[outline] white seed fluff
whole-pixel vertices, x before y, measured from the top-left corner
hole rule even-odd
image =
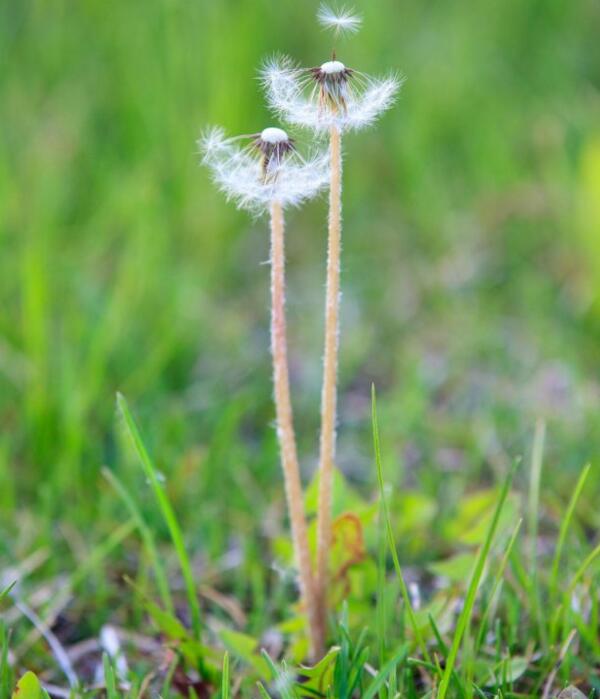
[[[382,78],[375,78],[356,72],[349,76],[344,95],[345,104],[343,109],[332,109],[322,103],[314,85],[306,79],[307,72],[293,63],[288,57],[270,59],[264,66],[261,72],[261,77],[270,107],[289,123],[319,132],[328,131],[333,125],[342,131],[359,130],[370,125],[385,111],[393,105],[403,80],[395,75]],[[338,61],[330,61],[321,65],[321,70],[327,75],[340,75],[345,68],[344,64]]]
[[[305,159],[294,151],[279,162],[266,181],[260,158],[252,147],[240,145],[240,138],[226,138],[222,128],[215,127],[206,131],[198,141],[203,163],[208,167],[214,181],[230,200],[234,200],[240,208],[244,208],[256,213],[262,213],[274,202],[280,202],[284,206],[297,206],[305,201],[314,197],[327,186],[329,179],[329,167],[327,152],[318,152]],[[268,143],[275,144],[289,140],[286,131],[271,127],[261,132],[261,138]]]
[[[326,29],[332,29],[336,34],[345,33],[354,33],[358,31],[362,23],[362,18],[351,10],[344,7],[335,10],[326,4],[322,4],[317,14],[318,22]]]

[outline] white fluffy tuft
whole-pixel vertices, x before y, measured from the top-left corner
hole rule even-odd
[[[288,123],[318,131],[327,131],[334,125],[342,131],[359,130],[370,125],[384,112],[391,107],[403,82],[401,78],[392,75],[384,78],[373,78],[358,73],[357,86],[352,86],[350,77],[345,110],[331,110],[318,101],[318,94],[314,89],[306,91],[305,71],[299,68],[289,59],[284,57],[272,59],[262,68],[261,76],[270,107],[281,115]]]
[[[348,129],[361,129],[370,125],[384,112],[392,106],[402,85],[403,80],[395,76],[391,76],[381,79],[370,79],[365,90],[360,97],[351,99],[346,117]]]
[[[265,211],[275,200],[285,206],[297,206],[305,201],[314,197],[327,186],[329,178],[329,168],[327,153],[317,153],[304,160],[297,153],[293,152],[279,164],[266,182],[260,160],[251,148],[241,146],[237,138],[226,138],[223,130],[217,127],[207,130],[198,141],[203,163],[209,168],[213,180],[229,199],[235,201],[239,207],[258,213]]]
[[[347,8],[343,7],[334,10],[326,4],[322,4],[317,14],[317,18],[320,24],[326,29],[332,29],[336,34],[347,33],[355,33],[360,29],[362,22],[362,18],[351,10]]]

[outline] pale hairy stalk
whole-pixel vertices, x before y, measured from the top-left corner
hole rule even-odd
[[[315,586],[319,609],[320,637],[323,645],[325,640],[326,628],[328,572],[328,561],[332,532],[332,516],[331,509],[333,472],[335,456],[337,405],[337,378],[339,331],[340,284],[341,229],[341,177],[342,169],[341,146],[341,133],[337,127],[332,127],[330,134],[330,177],[328,246],[326,281],[325,336],[324,362],[321,404],[321,423],[319,473],[319,487],[317,533],[317,557]]]
[[[301,481],[293,421],[293,416],[290,393],[287,348],[285,308],[285,266],[283,209],[280,203],[274,201],[271,205],[271,295],[272,308],[271,321],[271,347],[273,362],[274,392],[276,412],[277,434],[280,448],[286,495],[296,561],[299,569],[301,593],[306,608],[308,620],[308,630],[311,646],[311,653],[315,658],[320,652],[318,632],[319,626],[315,601],[313,580]]]

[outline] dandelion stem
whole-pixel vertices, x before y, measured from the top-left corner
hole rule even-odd
[[[335,455],[337,399],[337,378],[339,331],[340,284],[341,229],[341,177],[342,169],[341,146],[341,133],[337,127],[332,127],[330,133],[330,183],[326,295],[324,367],[321,402],[321,425],[319,471],[319,488],[317,534],[317,560],[315,585],[319,611],[321,649],[324,648],[326,629],[328,570],[329,549],[331,544],[332,522],[331,510],[333,471]]]
[[[274,388],[277,428],[289,515],[291,524],[293,545],[300,576],[301,594],[306,608],[308,619],[308,630],[311,646],[311,655],[318,654],[317,617],[306,521],[304,512],[303,497],[293,420],[289,380],[286,333],[285,302],[285,276],[284,221],[282,205],[274,201],[271,205],[271,295],[272,306],[271,325],[271,348],[273,360]]]

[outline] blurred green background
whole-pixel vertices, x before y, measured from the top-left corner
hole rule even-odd
[[[164,475],[191,547],[214,560],[242,533],[244,547],[256,547],[272,516],[282,519],[283,501],[274,434],[268,332],[267,226],[228,206],[199,165],[195,141],[205,124],[221,124],[231,133],[251,133],[273,123],[260,94],[256,71],[264,57],[280,50],[311,66],[328,57],[331,38],[316,26],[314,0],[0,0],[0,517],[4,560],[18,560],[37,546],[100,540],[126,515],[99,471],[106,464],[151,504],[118,425],[114,393],[125,393]],[[373,75],[396,69],[408,77],[399,102],[375,128],[345,140],[344,243],[339,467],[366,494],[374,484],[369,415],[371,382],[378,388],[388,479],[397,486],[417,488],[449,510],[463,493],[496,481],[515,455],[528,456],[536,417],[548,419],[545,497],[562,502],[570,493],[578,472],[599,450],[600,273],[600,6],[596,0],[356,0],[364,19],[364,31],[339,43],[341,60]],[[297,421],[306,479],[315,468],[321,364],[326,203],[321,199],[288,216],[290,346]],[[600,479],[590,479],[590,509]]]

